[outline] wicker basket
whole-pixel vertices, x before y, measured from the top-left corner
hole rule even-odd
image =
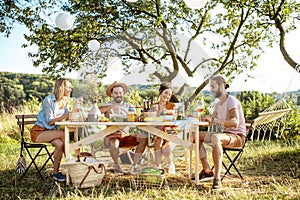
[[[93,187],[101,184],[102,180],[106,173],[105,172],[105,166],[103,163],[99,162],[92,163],[80,162],[76,162],[72,163],[67,163],[66,166],[67,172],[71,180],[71,183],[76,186],[82,188]]]
[[[137,174],[131,175],[131,179],[132,185],[134,189],[141,189],[158,188],[162,188],[167,182],[164,171],[163,171],[161,175],[147,174]]]

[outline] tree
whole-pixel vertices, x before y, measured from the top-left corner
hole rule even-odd
[[[20,106],[24,105],[25,102],[32,101],[42,101],[47,95],[51,94],[53,89],[54,81],[48,77],[44,75],[36,74],[23,74],[7,72],[0,72],[0,103],[1,101],[0,113],[4,111],[11,111],[11,108],[16,108]]]
[[[1,87],[0,88],[0,100],[1,104],[0,109],[0,113],[6,111],[11,111],[9,110],[13,107],[16,107],[23,104],[25,98],[25,94],[23,90],[23,85],[19,84],[19,81],[17,80],[10,79],[3,77],[1,77],[0,82]]]
[[[13,0],[2,0],[4,1],[0,1],[0,33],[4,33],[7,38],[10,34],[15,24],[18,23],[25,25],[30,28],[35,24],[33,23],[38,23],[42,22],[40,18],[37,16],[40,14],[39,10],[37,6],[45,8],[48,7],[51,9],[51,6],[47,5],[46,2],[38,1],[34,1],[35,3],[31,1]]]
[[[211,1],[201,10],[191,10],[180,0],[163,1],[159,0],[140,0],[135,3],[130,3],[124,0],[86,1],[81,0],[71,1],[59,6],[66,11],[76,16],[76,21],[72,29],[68,31],[62,31],[47,22],[40,13],[52,14],[47,6],[54,7],[57,2],[53,0],[49,0],[47,4],[35,5],[36,14],[32,14],[31,10],[22,15],[30,22],[35,19],[34,23],[25,23],[32,33],[25,38],[32,44],[39,46],[38,52],[29,54],[34,60],[34,66],[43,66],[43,72],[55,75],[59,73],[79,69],[81,63],[91,55],[87,46],[88,40],[95,39],[105,45],[105,50],[109,50],[113,41],[118,41],[119,45],[124,47],[125,51],[117,51],[113,49],[104,52],[107,59],[110,55],[120,56],[126,67],[125,71],[129,72],[133,63],[147,66],[151,62],[159,70],[153,73],[154,77],[158,77],[160,81],[171,81],[177,76],[179,70],[183,70],[189,76],[194,76],[197,71],[204,67],[212,69],[208,76],[221,72],[231,78],[247,69],[252,69],[256,66],[256,62],[262,52],[265,44],[271,46],[276,44],[277,28],[279,31],[279,42],[282,53],[289,64],[294,68],[299,70],[296,63],[288,54],[284,47],[285,33],[294,29],[293,20],[299,20],[300,4],[292,0],[271,0],[261,1],[257,0],[251,1],[244,0],[230,1],[225,0]],[[196,38],[201,38],[207,47],[215,49],[219,54],[215,57],[203,59],[194,63],[191,57],[192,52],[191,47]],[[190,36],[184,50],[180,51],[182,47],[175,36],[180,32],[188,32]],[[207,83],[207,76],[187,101],[186,105],[194,100]],[[162,60],[169,60],[172,65],[171,69],[162,64]],[[153,33],[159,40],[159,45],[153,38]],[[145,35],[141,37],[138,36],[141,31]],[[98,65],[107,65],[107,61]],[[105,69],[100,68],[105,74]]]

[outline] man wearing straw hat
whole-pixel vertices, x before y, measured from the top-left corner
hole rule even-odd
[[[134,157],[133,164],[132,169],[131,167],[131,172],[137,172],[137,165],[141,158],[146,146],[146,136],[142,134],[129,135],[129,128],[127,127],[105,137],[104,142],[109,149],[110,154],[114,162],[114,172],[121,174],[123,173],[120,166],[119,159],[119,147],[132,147],[137,146]],[[123,99],[124,94],[129,90],[126,84],[115,82],[108,87],[106,91],[107,95],[113,99],[109,102],[105,103],[101,105],[100,109],[103,114],[104,112],[106,116],[113,115],[126,116],[127,118],[129,108],[134,106],[128,102],[124,102]]]

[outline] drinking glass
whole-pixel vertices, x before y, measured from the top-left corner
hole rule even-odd
[[[202,99],[198,104],[197,107],[197,111],[199,114],[198,113],[199,117],[199,121],[201,121],[202,112],[203,112],[205,107],[204,102]]]

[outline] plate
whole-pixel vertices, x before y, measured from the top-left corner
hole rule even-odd
[[[173,121],[175,117],[174,115],[161,115],[161,117],[162,117],[164,121]]]
[[[148,117],[143,120],[146,122],[151,122],[155,121],[160,122],[164,120],[162,117]]]

